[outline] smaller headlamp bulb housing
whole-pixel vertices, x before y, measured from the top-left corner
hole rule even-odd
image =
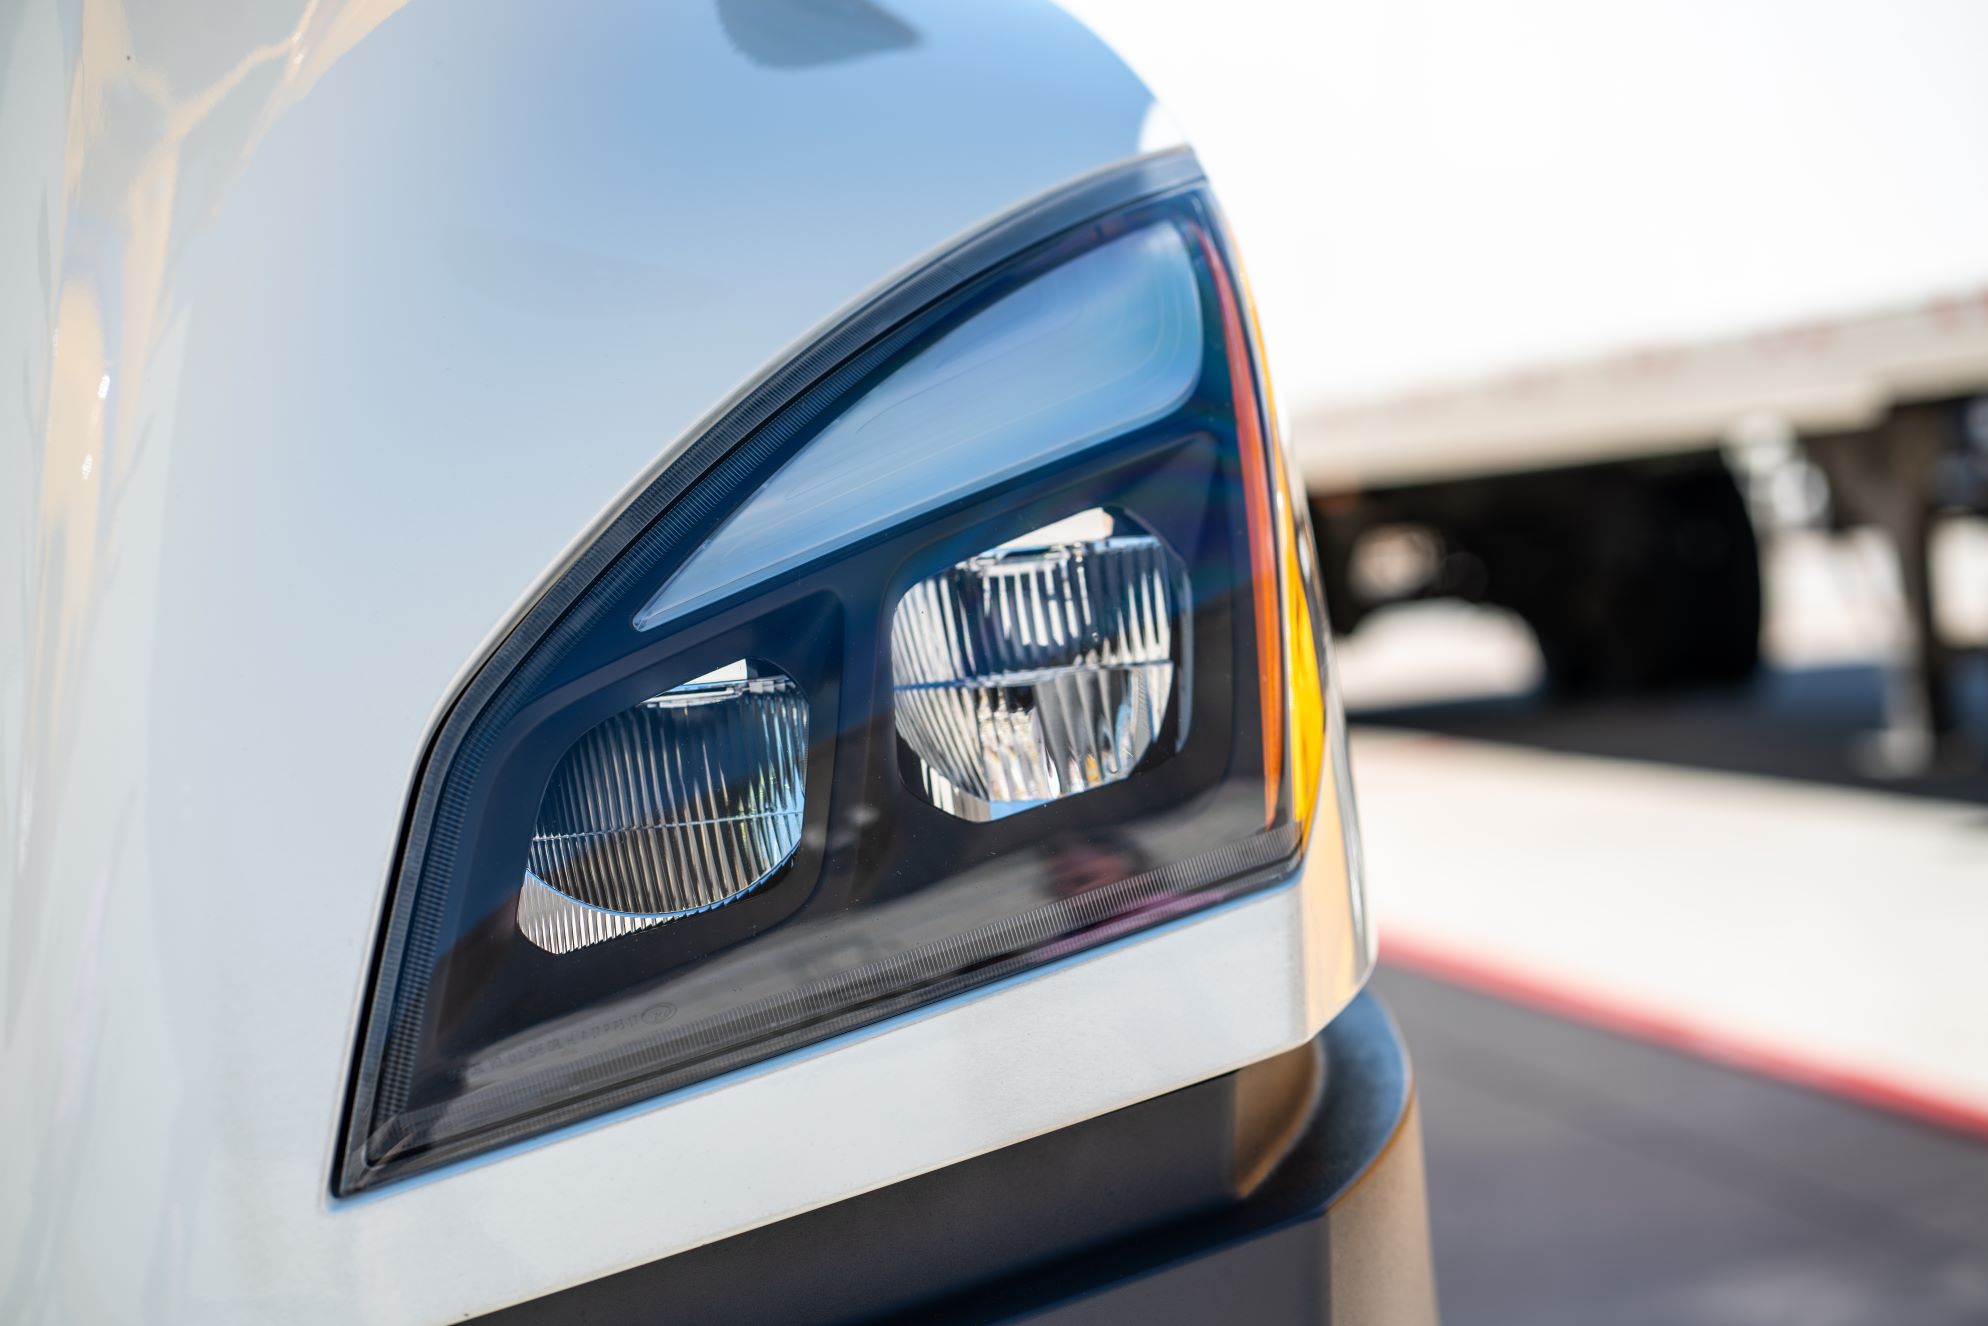
[[[959,818],[983,822],[1126,779],[1151,749],[1183,684],[1181,659],[1188,633],[1177,629],[1186,596],[1186,569],[1159,539],[1133,522],[1096,507],[979,553],[913,585],[894,606],[891,633],[895,720],[904,763],[925,800]]]
[[[802,828],[808,704],[794,680],[777,670],[755,669],[742,660],[643,701],[599,724],[578,740],[556,767],[538,811],[517,911],[518,929],[534,944],[550,953],[564,953],[727,904],[757,887],[793,855]]]

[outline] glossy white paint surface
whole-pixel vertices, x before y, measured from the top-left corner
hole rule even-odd
[[[1135,151],[1150,100],[1107,52],[1053,8],[896,0],[855,26],[809,26],[778,0],[586,5],[458,0],[275,1],[250,8],[34,2],[0,17],[0,1100],[0,1321],[439,1321],[572,1284],[1098,1113],[1297,1043],[1364,975],[1334,854],[1317,852],[1325,878],[623,1116],[351,1203],[327,1196],[350,1055],[408,782],[438,708],[537,585],[720,405],[851,302],[996,212]],[[764,1137],[800,1117],[817,1135],[769,1154]]]

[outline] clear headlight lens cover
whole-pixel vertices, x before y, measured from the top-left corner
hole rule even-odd
[[[774,375],[657,478],[529,611],[466,686],[435,736],[410,813],[335,1188],[355,1192],[678,1088],[1032,969],[1289,876],[1303,841],[1320,769],[1318,664],[1282,463],[1269,431],[1246,320],[1210,205],[1193,188],[1026,232],[1001,231],[939,264]]]

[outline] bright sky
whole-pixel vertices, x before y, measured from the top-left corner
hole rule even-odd
[[[1988,0],[1248,0],[1063,0],[1116,46],[1160,94],[1208,164],[1239,233],[1288,402],[1304,403],[1620,348],[1873,309],[1951,291],[1988,289]]]

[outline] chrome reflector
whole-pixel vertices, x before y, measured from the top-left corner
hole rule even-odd
[[[656,696],[599,724],[579,740],[556,768],[542,800],[528,853],[528,869],[518,903],[518,927],[537,946],[558,954],[721,905],[749,892],[789,858],[797,845],[803,816],[807,704],[793,680],[779,673],[749,678],[742,662]]]
[[[1133,527],[1117,530],[1107,512],[1090,511],[968,559],[914,585],[895,607],[891,637],[897,732],[912,754],[927,800],[962,819],[988,820],[1125,778],[1151,747],[1177,688],[1175,638],[1185,573],[1159,540]],[[1102,537],[1081,537],[1086,525],[1103,531]]]

